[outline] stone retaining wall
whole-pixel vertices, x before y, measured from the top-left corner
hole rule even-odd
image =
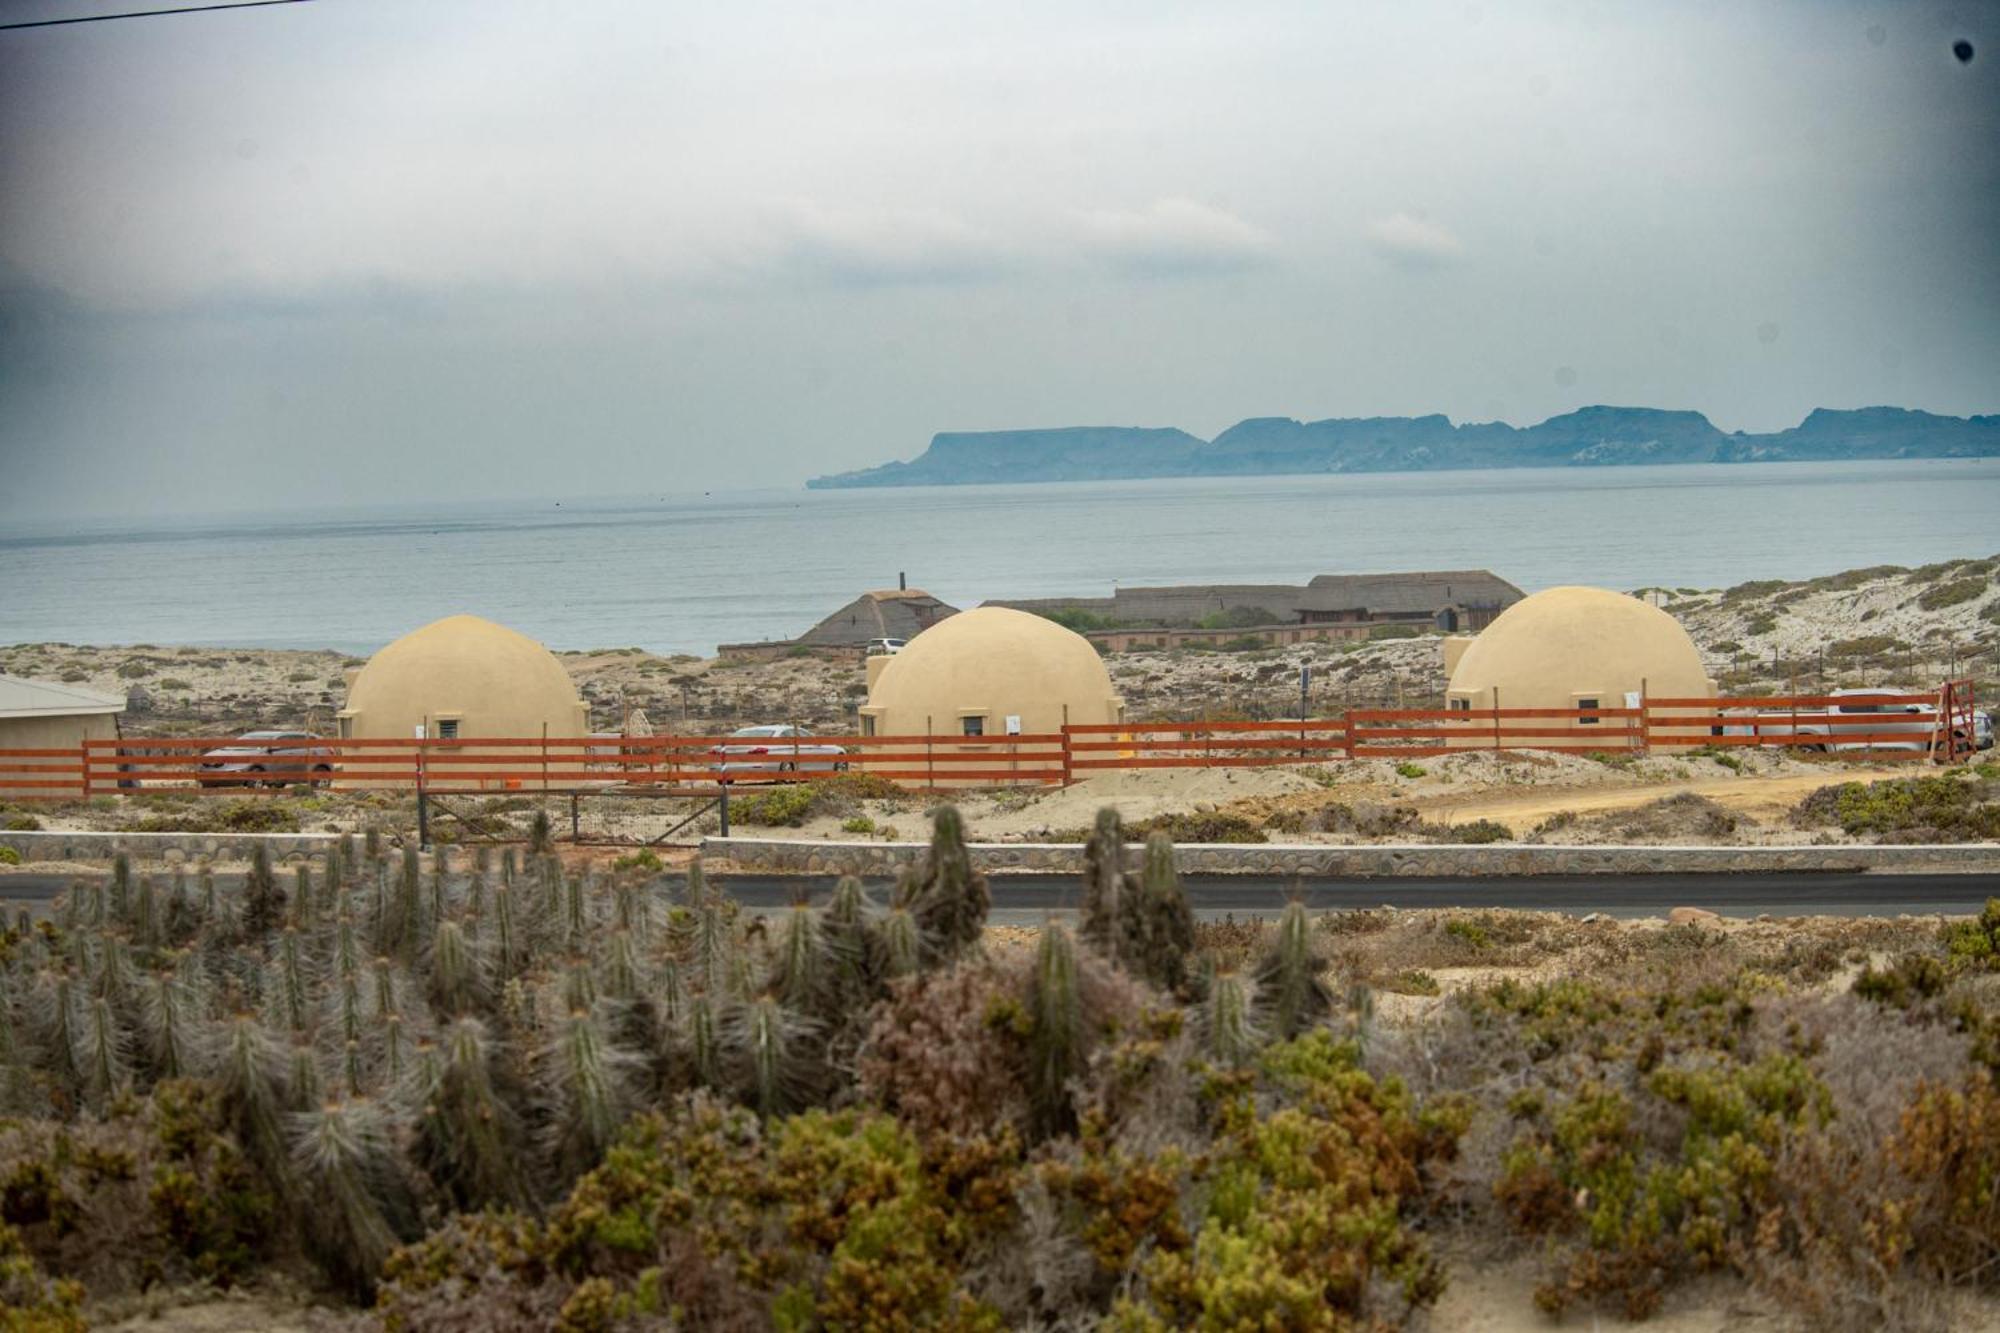
[[[1458,845],[1349,845],[1209,844],[1176,847],[1177,864],[1181,872],[1265,876],[1453,876],[1894,870],[2000,872],[2000,845],[1711,847]],[[884,877],[923,858],[927,844],[706,837],[702,845],[704,856],[744,870],[804,874],[829,873]],[[1081,869],[1081,844],[972,844],[968,847],[976,866],[991,871],[1074,873]]]
[[[74,831],[0,832],[0,846],[12,847],[23,861],[106,861],[121,849],[141,861],[249,861],[258,843],[266,845],[274,862],[322,860],[339,835],[322,833],[277,834],[133,833]]]

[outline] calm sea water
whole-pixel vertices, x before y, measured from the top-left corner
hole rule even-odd
[[[641,503],[630,500],[359,510],[0,531],[0,643],[40,641],[318,647],[366,652],[430,619],[466,610],[507,623],[557,648],[625,646],[709,654],[718,642],[791,637],[866,588],[895,586],[898,573],[961,608],[988,598],[1108,593],[1115,583],[1291,582],[1319,573],[1484,566],[1530,590],[1561,583],[1712,587],[1763,577],[1807,577],[1872,563],[1915,564],[2000,551],[2000,459],[1394,474],[813,492],[735,492]]]

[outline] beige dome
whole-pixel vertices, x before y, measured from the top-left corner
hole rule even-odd
[[[454,615],[417,629],[381,649],[351,679],[346,708],[339,714],[342,737],[410,739],[422,725],[428,736],[539,738],[576,737],[586,734],[587,712],[563,664],[542,645],[502,625],[471,615]]]
[[[983,607],[959,613],[926,629],[892,657],[871,659],[869,702],[861,708],[864,728],[878,735],[967,734],[969,723],[988,736],[1005,734],[1009,718],[1018,718],[1021,733],[1053,733],[1065,724],[1107,723],[1122,720],[1122,702],[1116,695],[1101,657],[1086,638],[1043,617],[1009,608]]]
[[[1463,649],[1451,671],[1446,697],[1453,706],[1520,708],[1576,708],[1590,701],[1607,708],[1624,707],[1628,696],[1708,698],[1716,692],[1692,639],[1671,615],[1636,598],[1596,587],[1564,586],[1538,592],[1509,607]]]

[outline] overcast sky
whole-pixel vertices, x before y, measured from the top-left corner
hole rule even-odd
[[[1797,3],[1358,3],[662,4],[654,0],[318,0],[291,6],[0,33],[0,516],[773,486],[920,452],[934,431],[1088,424],[1176,425],[1207,437],[1244,417],[1443,413],[1526,424],[1592,402],[1699,409],[1725,429],[1782,429],[1813,407],[1894,403],[1956,414],[2000,411],[2000,5]],[[145,0],[7,0],[6,21],[143,7]]]

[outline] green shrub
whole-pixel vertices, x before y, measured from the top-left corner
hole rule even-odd
[[[663,867],[662,859],[650,848],[642,848],[637,851],[617,858],[612,862],[612,868],[616,871],[628,871],[637,870],[651,873],[660,871]]]
[[[1152,817],[1126,826],[1126,834],[1134,842],[1144,840],[1156,832],[1164,833],[1176,843],[1260,843],[1269,841],[1264,827],[1246,815],[1218,810],[1206,812],[1179,812]]]
[[[1942,941],[1948,956],[1955,965],[1976,967],[1989,970],[2000,969],[2000,898],[1990,898],[1979,916],[1973,920],[1948,924],[1944,929]]]
[[[1464,823],[1437,826],[1442,841],[1464,844],[1489,844],[1513,840],[1513,832],[1504,825],[1489,819],[1480,819]]]
[[[1749,637],[1759,637],[1771,633],[1777,626],[1776,614],[1766,611],[1745,618],[1743,623],[1744,631]]]
[[[741,823],[753,825],[799,827],[814,813],[814,792],[809,784],[773,786],[757,795],[738,798],[733,813]]]
[[[117,666],[115,674],[122,678],[129,679],[138,679],[148,677],[154,674],[154,667],[142,661],[134,660],[129,660]]]
[[[863,835],[874,833],[876,826],[874,820],[865,814],[859,814],[843,820],[841,826],[842,831],[852,834]]]
[[[158,682],[159,688],[166,691],[185,692],[192,690],[192,686],[190,682],[180,678],[168,677]]]
[[[299,811],[295,802],[262,799],[245,799],[224,803],[211,803],[171,814],[150,815],[132,824],[133,832],[204,833],[287,833],[300,831]]]
[[[1972,601],[1983,595],[1990,585],[1985,578],[1974,577],[1958,579],[1929,588],[1918,599],[1918,604],[1922,609],[1935,611]]]
[[[0,865],[18,865],[22,863],[20,852],[11,846],[0,846]]]
[[[74,683],[89,680],[89,673],[75,668],[71,668],[64,671],[60,676],[60,680],[66,683]]]
[[[1408,779],[1418,779],[1427,775],[1428,770],[1421,765],[1410,761],[1403,761],[1396,764],[1395,771],[1398,776]]]
[[[1909,778],[1887,779],[1864,784],[1853,782],[1820,788],[1807,796],[1793,811],[1793,822],[1803,826],[1835,824],[1853,836],[1873,835],[1886,842],[1968,841],[2000,838],[2000,803],[1991,780],[1952,774]]]

